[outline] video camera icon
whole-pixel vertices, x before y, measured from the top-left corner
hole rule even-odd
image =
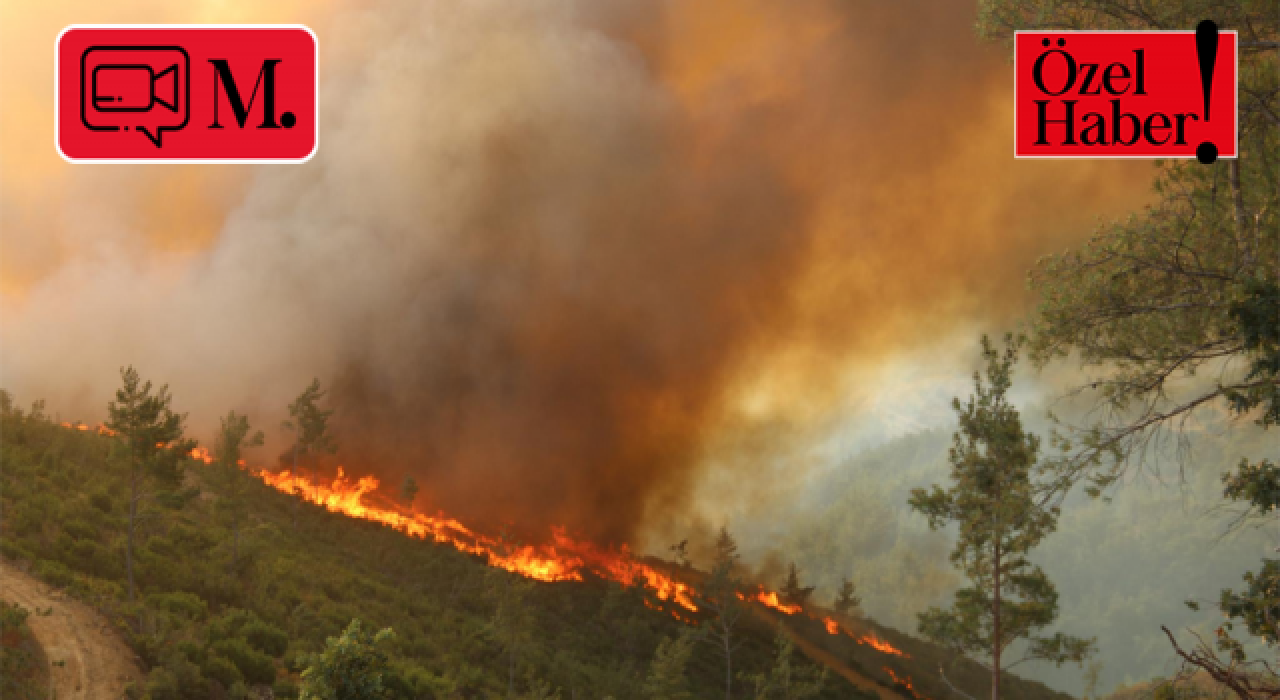
[[[186,50],[178,46],[89,46],[81,55],[80,90],[80,115],[83,125],[93,131],[139,132],[161,149],[164,131],[178,131],[186,127],[190,117],[190,59]]]

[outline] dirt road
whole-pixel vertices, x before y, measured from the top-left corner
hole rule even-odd
[[[109,627],[107,621],[93,609],[66,596],[0,559],[0,599],[18,603],[29,610],[28,624],[51,664],[50,673],[52,684],[50,697],[59,700],[118,700],[123,697],[126,683],[143,676],[133,653]],[[51,614],[43,615],[50,607]]]

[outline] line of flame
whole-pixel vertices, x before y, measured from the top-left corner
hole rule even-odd
[[[803,607],[796,604],[790,604],[782,602],[778,593],[774,591],[768,591],[761,589],[751,596],[747,596],[740,593],[738,594],[741,599],[757,602],[765,606],[781,612],[788,615],[794,615],[803,611]]]
[[[636,559],[626,545],[616,548],[604,548],[569,537],[564,528],[552,528],[551,544],[515,546],[494,537],[472,531],[457,520],[443,515],[431,516],[417,512],[405,513],[397,509],[375,505],[366,500],[381,484],[375,476],[364,476],[352,482],[339,467],[336,477],[327,483],[285,470],[278,472],[247,468],[241,459],[239,465],[266,485],[343,515],[382,523],[411,536],[450,545],[461,551],[483,557],[489,565],[541,581],[582,581],[584,571],[626,585],[641,584],[650,589],[656,598],[689,612],[698,612],[694,588]],[[790,616],[805,612],[801,605],[782,602],[778,593],[760,587],[754,594],[737,594],[742,600],[757,603]],[[911,657],[873,634],[858,637],[844,628],[850,637],[883,653],[907,658]],[[189,453],[189,458],[207,465],[216,460],[206,447],[195,447]],[[830,616],[820,618],[829,634],[838,634],[843,628]],[[89,425],[63,422],[62,427],[79,431],[90,431]],[[693,620],[673,608],[670,612],[677,620],[692,624]],[[95,430],[98,434],[112,436],[116,433],[100,424]]]
[[[887,641],[879,638],[874,633],[869,633],[854,639],[860,644],[868,645],[882,653],[893,655],[908,659],[911,658],[910,655],[896,648]],[[851,637],[854,635],[850,632]]]

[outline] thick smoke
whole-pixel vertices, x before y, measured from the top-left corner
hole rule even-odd
[[[312,375],[332,385],[345,466],[395,479],[411,471],[426,488],[422,504],[470,518],[532,526],[560,523],[601,540],[628,540],[640,525],[684,506],[699,468],[733,464],[735,483],[750,482],[761,462],[805,430],[777,430],[778,416],[802,424],[848,393],[847,372],[976,320],[1001,320],[1023,308],[1022,279],[1032,259],[1088,231],[1093,216],[1131,206],[1145,189],[1142,165],[1014,162],[1009,69],[998,49],[979,46],[971,33],[972,9],[948,0],[901,2],[640,2],[476,0],[451,4],[384,0],[359,7],[307,8],[322,45],[321,147],[311,164],[260,168],[63,166],[53,152],[19,147],[0,175],[4,254],[2,384],[25,399],[45,397],[63,418],[97,420],[123,363],[170,385],[199,434],[235,407],[269,428]],[[0,87],[30,103],[4,124],[3,146],[48,138],[50,106],[10,72]],[[51,15],[4,22],[6,34],[70,23],[140,19]],[[220,3],[188,21],[228,21]],[[754,459],[721,459],[744,444],[759,450]],[[775,442],[749,439],[763,425]]]

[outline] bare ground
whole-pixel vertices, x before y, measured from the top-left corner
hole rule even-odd
[[[50,663],[51,697],[60,700],[117,700],[124,696],[124,689],[129,682],[144,677],[135,655],[114,632],[105,618],[96,611],[14,567],[11,563],[0,560],[0,598],[18,603],[32,612],[27,622]]]

